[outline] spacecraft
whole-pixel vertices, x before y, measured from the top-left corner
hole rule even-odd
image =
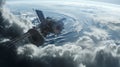
[[[27,38],[29,42],[37,46],[40,46],[44,44],[47,34],[48,35],[52,33],[52,34],[57,35],[61,34],[62,30],[64,29],[64,25],[63,21],[67,19],[65,18],[63,18],[59,20],[56,20],[50,17],[45,17],[42,11],[40,10],[33,10],[35,11],[39,21],[39,24],[34,27],[30,29],[25,33],[21,36],[19,37],[14,38],[16,39],[11,40],[9,44],[6,46],[11,47],[13,47],[10,45],[20,41],[21,40],[25,40],[23,39]]]

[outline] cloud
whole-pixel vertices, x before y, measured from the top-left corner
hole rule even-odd
[[[120,4],[120,1],[118,0],[100,0],[100,2],[103,2],[115,4]]]
[[[35,61],[36,62],[38,66],[49,67],[120,67],[120,52],[119,45],[117,45],[111,37],[112,36],[116,38],[119,35],[114,35],[110,33],[118,30],[118,28],[112,29],[109,27],[113,25],[113,28],[118,23],[119,25],[119,22],[115,22],[120,20],[117,19],[119,18],[112,18],[115,17],[117,16],[115,14],[111,14],[110,9],[108,10],[102,10],[104,6],[103,6],[100,8],[101,4],[100,7],[98,4],[96,8],[96,5],[89,6],[91,5],[87,4],[88,6],[83,5],[81,8],[82,11],[83,8],[85,12],[76,13],[75,12],[75,17],[77,17],[77,19],[81,18],[83,18],[79,20],[86,20],[86,18],[89,21],[80,21],[81,25],[80,27],[76,27],[80,25],[78,24],[75,24],[76,28],[72,30],[75,30],[79,28],[78,32],[80,32],[81,37],[78,37],[77,41],[72,43],[67,43],[62,46],[55,46],[55,44],[51,45],[49,45],[42,47],[37,47],[31,44],[28,44],[24,46],[19,47],[17,51],[20,57],[21,56],[26,56],[26,57],[31,59],[31,63],[34,63],[33,66],[35,65]],[[70,13],[67,9],[67,13],[74,14],[74,12],[71,11],[75,9],[71,9]],[[92,7],[90,9],[92,10],[88,11],[86,10],[90,8],[88,7]],[[110,19],[104,16],[113,16],[111,17],[109,17]],[[108,21],[111,21],[111,22],[110,25]],[[91,13],[86,13],[88,12],[93,12]],[[77,16],[80,15],[81,17]],[[88,19],[89,17],[91,20]],[[75,8],[77,7],[75,6],[74,6]],[[81,11],[79,10],[77,10],[77,11]],[[79,5],[81,6],[80,3]],[[106,5],[105,8],[107,7]],[[100,9],[96,9],[97,8],[98,8]],[[85,14],[80,14],[83,13]],[[86,16],[88,17],[83,17]],[[75,10],[76,12],[76,8]],[[91,14],[92,16],[91,18]],[[97,15],[95,16],[93,15]],[[118,32],[117,34],[119,34]],[[33,64],[29,64],[31,65]],[[99,20],[96,20],[97,19]],[[114,24],[111,24],[112,23]],[[82,27],[82,30],[81,28]]]
[[[5,2],[5,0],[0,0],[0,7],[2,7]]]
[[[17,58],[16,54],[17,55],[15,51],[15,44],[14,45],[14,47],[8,48],[7,46],[8,44],[12,45],[14,44],[11,44],[11,42],[9,42],[10,40],[20,36],[26,31],[24,30],[28,30],[30,28],[29,25],[31,25],[30,22],[25,22],[25,20],[16,18],[13,14],[12,15],[8,9],[4,7],[4,1],[6,0],[0,0],[0,67],[20,67],[16,65],[19,63],[16,61],[21,61],[18,59]]]
[[[0,5],[1,7],[0,8],[1,9],[0,12],[0,32],[1,30],[0,34],[1,38],[9,38],[7,39],[11,38],[10,39],[17,37],[21,35],[30,28],[31,28],[32,25],[31,22],[26,22],[26,20],[16,18],[13,14],[11,14],[9,10],[6,8],[2,7],[2,5],[5,3],[3,2],[5,1],[1,0]]]
[[[1,67],[41,67],[120,67],[120,46],[115,44],[114,41],[114,39],[109,39],[112,35],[110,32],[116,32],[119,28],[112,29],[108,27],[113,26],[117,26],[119,23],[116,25],[116,23],[114,23],[113,20],[117,20],[115,18],[108,21],[113,21],[110,23],[110,24],[106,22],[109,19],[105,18],[101,18],[103,19],[99,18],[107,15],[100,15],[99,11],[98,13],[95,13],[94,10],[96,9],[91,8],[92,10],[93,11],[88,11],[86,10],[86,12],[93,12],[94,15],[94,12],[97,16],[99,14],[100,17],[95,17],[99,20],[94,20],[95,16],[93,17],[92,18],[90,13],[87,13],[82,15],[80,14],[83,13],[83,12],[78,13],[76,12],[77,15],[80,15],[84,18],[80,19],[82,20],[86,20],[87,18],[88,22],[84,21],[85,22],[80,21],[80,23],[73,25],[77,27],[76,28],[72,30],[77,30],[77,32],[80,32],[81,37],[78,37],[77,41],[72,43],[67,43],[62,46],[55,46],[55,44],[49,45],[42,47],[36,47],[35,45],[31,44],[27,44],[22,43],[22,45],[24,44],[24,46],[22,46],[18,47],[16,53],[17,51],[17,54],[13,52],[6,50],[7,54],[0,50],[1,55],[0,56],[0,61],[3,60],[4,60],[4,62],[0,64]],[[26,28],[26,27],[25,25],[24,27],[25,22],[20,22],[19,20],[21,19],[16,20],[14,16],[7,10],[4,8],[0,13],[1,13],[0,18],[1,16],[1,22],[5,22],[4,23],[0,23],[1,30],[6,34],[4,35],[1,33],[0,35],[4,38],[7,34],[7,37],[5,38],[14,37],[14,35],[18,36],[22,34]],[[89,6],[87,3],[88,6],[85,6],[85,3],[83,3],[83,9],[88,9],[89,7],[91,7],[98,8],[94,6],[96,5]],[[68,13],[72,14],[72,10],[75,10],[71,8],[71,13],[67,10]],[[74,17],[78,17],[77,19],[82,18],[78,16],[76,16]],[[118,35],[113,35],[114,36],[119,38]],[[88,18],[92,19],[91,23]],[[81,22],[81,26],[79,28],[79,26]],[[88,17],[83,17],[83,16],[87,16],[89,16]],[[98,10],[98,11],[102,9],[103,8],[99,9]],[[90,26],[90,25],[94,25],[95,26]],[[28,27],[27,27],[28,30],[30,28]],[[10,58],[6,58],[6,56],[8,57]],[[88,7],[88,8],[86,8],[84,7]],[[104,20],[106,20],[105,21],[101,21]],[[98,43],[95,42],[99,41],[98,42]],[[103,24],[106,23],[108,24]],[[98,45],[100,46],[95,46]],[[112,16],[111,14],[110,16]],[[83,27],[82,25],[83,23]],[[82,34],[81,32],[82,30]],[[117,33],[119,33],[118,31]],[[111,36],[109,36],[110,34]],[[12,48],[11,50],[13,50]],[[109,14],[108,15],[109,17]],[[87,23],[87,26],[86,24]],[[80,29],[77,29],[78,28]],[[19,33],[16,33],[17,32]],[[9,34],[10,33],[12,34]]]
[[[31,44],[27,45],[24,45],[26,46],[20,47],[18,48],[18,52],[20,56],[22,55],[26,55],[24,56],[29,57],[37,61],[38,61],[39,64],[45,64],[46,66],[57,67],[55,66],[60,67],[60,66],[65,67],[67,66],[72,67],[109,67],[107,66],[112,67],[119,67],[120,65],[119,61],[120,61],[119,57],[120,59],[119,48],[120,46],[112,45],[110,45],[102,47],[94,47],[90,48],[82,49],[83,48],[74,44],[67,44],[63,46],[58,46],[50,45],[43,47],[39,47],[39,48]],[[28,53],[23,53],[26,52]],[[45,67],[44,65],[43,67]]]

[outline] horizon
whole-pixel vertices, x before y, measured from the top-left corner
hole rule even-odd
[[[120,5],[120,0],[83,0],[85,1],[90,1],[101,2],[114,4]],[[66,1],[83,1],[81,0],[65,0]],[[59,0],[43,0],[46,1],[59,1]],[[21,1],[35,1],[33,0],[19,0]],[[18,0],[8,0],[10,1],[18,1]],[[38,1],[42,1],[40,0],[35,0]],[[60,1],[65,1],[63,0],[61,0]],[[7,0],[5,0],[7,1],[9,1]]]

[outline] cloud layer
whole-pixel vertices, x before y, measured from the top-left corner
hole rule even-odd
[[[35,62],[38,62],[38,66],[49,67],[119,67],[120,65],[120,63],[119,46],[120,48],[119,43],[117,45],[115,41],[118,40],[119,42],[119,35],[118,35],[120,30],[119,21],[120,21],[118,17],[120,15],[116,15],[119,13],[119,9],[114,5],[111,5],[103,4],[107,6],[102,6],[98,3],[97,5],[94,3],[91,4],[86,2],[77,3],[75,2],[64,2],[63,4],[59,4],[59,6],[57,2],[57,5],[53,3],[52,5],[50,2],[51,9],[53,9],[57,11],[59,14],[59,12],[72,17],[77,20],[75,21],[77,22],[69,22],[66,24],[66,28],[68,26],[67,30],[74,32],[76,31],[78,33],[74,35],[69,37],[68,36],[68,41],[74,37],[76,36],[76,38],[74,38],[76,41],[70,43],[66,43],[62,46],[49,45],[44,47],[39,47],[39,48],[31,44],[28,44],[24,46],[18,48],[18,55],[23,56],[23,55],[30,58],[35,60]],[[116,9],[118,9],[117,14],[116,12],[115,13]],[[61,8],[61,6],[64,6],[64,8]],[[69,9],[68,7],[70,6],[71,8]],[[66,35],[67,36],[71,34]],[[66,40],[67,38],[67,37],[65,38]],[[69,29],[70,26],[70,30]],[[78,9],[79,8],[81,9]],[[112,8],[114,9],[111,9]],[[76,11],[78,12],[75,12]]]
[[[68,38],[68,42],[66,42],[61,46],[55,46],[55,44],[50,44],[46,46],[42,47],[37,47],[32,44],[25,44],[25,46],[21,46],[17,48],[17,53],[13,53],[7,49],[7,52],[2,51],[0,50],[2,53],[0,56],[0,59],[5,61],[0,62],[0,66],[3,67],[49,67],[120,67],[120,47],[118,41],[116,45],[116,40],[120,40],[119,38],[120,36],[118,35],[120,31],[119,15],[116,15],[119,13],[119,9],[117,7],[113,6],[106,6],[96,5],[95,3],[91,4],[86,2],[81,3],[71,2],[65,2],[62,4],[51,3],[49,4],[51,8],[52,9],[59,13],[67,14],[68,16],[73,17],[76,21],[75,23],[74,21],[72,22],[66,23],[66,27],[68,27],[66,31],[67,33],[69,29],[70,32],[75,32],[75,34],[70,36],[70,34],[67,34],[65,39],[67,40]],[[19,36],[24,33],[24,30],[30,29],[24,25],[25,23],[24,21],[20,21],[21,19],[16,20],[14,16],[7,10],[6,9],[1,7],[2,9],[2,11],[0,11],[0,30],[4,32],[2,32],[0,33],[0,37],[4,38],[8,38],[8,39],[16,37],[14,36]],[[76,41],[72,41],[71,43],[70,39]],[[8,56],[9,58],[4,57],[4,56]],[[61,6],[64,6],[64,8],[62,7],[61,9]],[[71,38],[75,37],[74,38],[74,39]],[[24,43],[21,44],[24,45]],[[80,8],[82,9],[77,9]],[[116,10],[117,8],[117,12]]]

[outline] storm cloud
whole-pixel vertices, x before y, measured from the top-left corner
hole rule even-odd
[[[89,21],[89,22],[91,21],[94,26],[94,27],[88,25],[90,24],[86,22],[86,23],[84,22],[86,25],[84,29],[81,25],[81,27],[79,27],[80,23],[76,24],[75,25],[77,29],[79,28],[79,30],[76,31],[79,32],[82,30],[83,30],[81,34],[82,34],[82,36],[78,38],[76,42],[68,43],[63,44],[65,45],[59,46],[55,46],[55,44],[48,44],[47,46],[41,47],[43,46],[38,47],[32,44],[27,44],[21,43],[25,46],[22,46],[18,47],[14,52],[13,49],[15,48],[13,48],[9,50],[5,47],[0,47],[0,59],[3,62],[0,62],[0,66],[3,67],[120,67],[120,46],[115,43],[112,39],[109,39],[109,36],[110,37],[108,32],[109,31],[113,32],[119,30],[119,26],[116,25],[116,23],[112,22],[108,25],[107,26],[108,22],[113,20],[114,22],[114,19],[109,20],[105,21],[107,20],[104,21],[104,18],[99,18],[104,15],[99,14],[101,15],[100,16],[94,17],[92,17],[92,20],[86,19],[84,16],[85,20],[84,21],[90,20]],[[15,36],[19,36],[25,32],[23,31],[30,28],[25,26],[24,27],[25,22],[20,22],[20,19],[16,20],[15,18],[17,18],[9,12],[9,10],[3,7],[0,8],[2,9],[0,12],[0,31],[3,31],[1,32],[0,33],[0,37],[5,38],[11,39],[17,37]],[[93,11],[86,10],[86,11],[89,16],[89,11],[90,13]],[[117,28],[111,28],[111,26],[115,27]],[[108,31],[105,31],[106,27]],[[105,26],[105,27],[100,25],[105,25]],[[77,22],[81,22],[83,21],[79,21]],[[68,9],[67,12],[69,13]],[[86,9],[82,10],[85,11],[85,10]],[[103,23],[106,23],[106,25]],[[1,49],[2,49],[3,49],[2,52]],[[4,49],[6,51],[3,51]],[[79,15],[78,13],[77,15]],[[77,19],[79,19],[78,17]],[[89,32],[88,30],[89,28]],[[118,31],[117,33],[119,33]],[[2,4],[2,1],[1,2]],[[22,24],[24,25],[21,25]],[[117,38],[117,35],[116,36]]]
[[[116,34],[114,33],[119,34],[119,32],[118,32],[120,29],[119,25],[115,25],[118,24],[119,24],[119,18],[116,17],[117,12],[116,14],[110,12],[113,12],[108,8],[112,8],[117,9],[114,7],[108,6],[104,6],[100,7],[101,5],[97,4],[99,5],[88,4],[89,2],[85,5],[87,3],[66,2],[62,6],[64,6],[64,8],[63,8],[59,9],[57,8],[61,6],[58,6],[58,2],[56,8],[56,4],[52,4],[51,8],[59,10],[64,10],[63,13],[66,12],[71,16],[76,19],[77,19],[77,22],[74,22],[73,24],[69,22],[67,27],[71,30],[77,31],[81,35],[78,39],[76,36],[77,41],[69,43],[67,43],[61,46],[55,46],[55,44],[50,44],[46,46],[42,47],[37,47],[32,44],[27,44],[24,46],[18,48],[17,50],[17,54],[21,56],[24,56],[30,58],[34,63],[35,61],[37,66],[48,67],[120,67],[120,57],[119,52],[120,48],[119,44],[116,44],[114,40],[117,39],[119,40],[119,35],[114,35]],[[68,9],[65,9],[66,8],[68,8],[72,4],[74,8],[70,9],[72,11],[68,11]],[[80,8],[81,6],[81,10],[77,9],[79,5]],[[70,37],[71,37],[72,40],[72,37],[76,35],[68,37],[70,41]],[[78,12],[73,13],[75,12],[73,11],[80,11],[80,13]],[[34,66],[34,64],[29,65],[32,66]],[[104,9],[109,9],[107,10],[102,10]],[[74,25],[74,27],[71,26]],[[65,6],[64,5],[68,4]],[[112,17],[109,16],[111,15]],[[112,29],[111,27],[112,25]],[[113,16],[114,15],[116,16]]]
[[[8,39],[6,38],[11,39],[17,37],[21,35],[30,28],[30,22],[26,22],[25,20],[16,18],[12,13],[10,13],[9,9],[5,8],[4,6],[5,0],[1,0],[0,3],[0,34],[1,38],[5,38]],[[27,23],[27,27],[26,25]]]

